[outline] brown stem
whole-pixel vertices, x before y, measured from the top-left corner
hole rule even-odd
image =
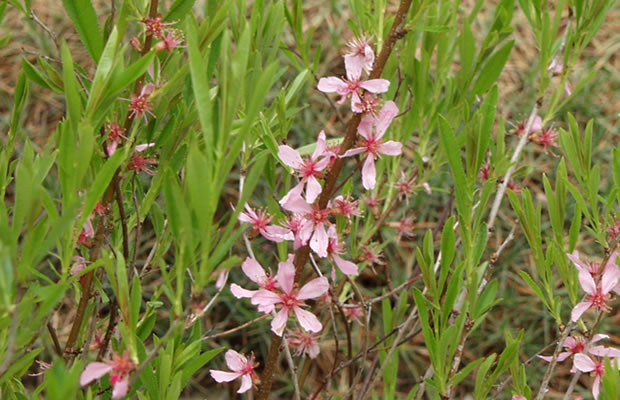
[[[100,361],[102,360],[106,353],[113,333],[116,322],[118,311],[118,304],[115,298],[110,304],[110,310],[111,308],[108,324],[105,335],[97,356],[97,360]]]
[[[63,354],[61,345],[60,344],[55,330],[51,322],[47,322],[47,328],[50,334],[52,341],[54,345],[54,348],[57,354],[62,357]]]
[[[395,16],[393,25],[381,51],[374,64],[372,73],[370,75],[369,79],[375,79],[381,76],[381,74],[397,40],[402,37],[401,26],[407,13],[408,13],[412,0],[401,0],[399,8]],[[266,363],[265,369],[262,376],[257,400],[267,400],[272,384],[272,377],[279,354],[279,350],[282,338],[273,333],[271,345]],[[337,183],[337,179],[344,165],[345,160],[342,158],[337,158],[332,167],[327,177],[320,197],[318,203],[319,208],[324,209],[332,196]],[[361,122],[362,114],[354,114],[347,126],[345,136],[340,146],[340,156],[350,149],[355,142],[358,124]],[[296,277],[295,281],[297,282],[301,271],[307,262],[310,248],[306,245],[298,250],[295,255],[294,263],[296,268]]]

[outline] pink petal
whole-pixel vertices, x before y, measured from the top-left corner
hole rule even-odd
[[[285,240],[294,240],[294,237],[291,231],[283,227],[275,225],[268,225],[265,229],[260,231],[263,236],[269,240],[276,242],[281,242]]]
[[[251,216],[241,211],[238,217],[238,220],[241,222],[249,223],[253,223],[254,221]]]
[[[98,379],[112,371],[113,367],[105,363],[97,362],[93,362],[88,364],[82,373],[80,377],[80,385],[85,386],[93,381]]]
[[[362,107],[362,101],[357,91],[351,94],[351,108],[352,112],[357,113],[363,113],[364,111]]]
[[[333,156],[331,155],[334,153],[329,153],[325,152],[326,157],[323,158],[316,162],[314,167],[315,171],[321,171],[326,168],[329,164],[330,160]]]
[[[608,339],[609,337],[608,335],[604,334],[595,334],[591,340],[590,343],[595,343],[604,339]]]
[[[574,360],[574,365],[579,371],[584,372],[590,372],[594,370],[596,366],[596,364],[587,356],[583,354],[576,354]]]
[[[568,348],[573,348],[577,343],[576,339],[574,337],[570,336],[568,336],[565,340],[563,344],[563,347]]]
[[[362,172],[362,182],[365,189],[370,190],[374,189],[376,182],[376,171],[375,167],[374,158],[370,153],[363,165]]]
[[[363,60],[358,56],[345,55],[344,58],[346,72],[348,76],[350,75],[360,77],[362,72],[363,66]]]
[[[135,149],[137,152],[141,152],[151,147],[155,146],[155,143],[144,143],[146,144],[141,144],[136,146]]]
[[[381,93],[388,91],[390,85],[390,81],[383,79],[372,79],[367,81],[361,82],[360,87],[368,91],[376,94]]]
[[[219,271],[215,285],[216,289],[220,290],[224,287],[227,281],[229,274],[230,270],[228,269],[224,269],[220,271]]]
[[[345,153],[340,156],[340,158],[349,157],[362,153],[366,150],[366,149],[362,147],[358,147],[346,151]]]
[[[570,96],[572,95],[572,88],[569,82],[567,81],[565,84],[564,88],[567,95]]]
[[[260,264],[255,260],[249,257],[247,257],[241,266],[243,271],[249,279],[258,284],[262,283],[267,277],[264,270]]]
[[[616,267],[615,264],[610,267],[606,267],[602,275],[601,280],[601,285],[602,293],[605,294],[609,293],[610,291],[618,285],[618,280],[620,277],[620,268]]]
[[[248,290],[243,288],[238,285],[234,283],[230,285],[230,289],[233,295],[237,298],[252,298],[257,291],[255,290]]]
[[[584,312],[592,306],[592,302],[585,301],[587,302],[582,302],[576,305],[571,312],[571,319],[574,323],[575,322],[579,319]]]
[[[620,350],[614,348],[602,346],[593,346],[587,351],[591,354],[600,357],[611,357],[616,358],[620,357]]]
[[[321,296],[327,292],[329,288],[329,284],[327,278],[323,277],[319,277],[312,280],[304,285],[299,291],[297,297],[299,300],[303,300],[316,298]]]
[[[281,297],[277,294],[267,290],[258,290],[251,298],[251,302],[253,305],[257,305],[260,312],[269,313],[274,309],[275,304],[278,304],[282,302]]]
[[[543,129],[543,125],[541,117],[537,115],[534,120],[530,129],[530,133],[535,133],[540,131]],[[572,253],[574,254],[577,252],[575,251]]]
[[[115,399],[120,399],[124,397],[127,393],[129,388],[129,377],[127,376],[120,380],[120,381],[113,385],[112,398]]]
[[[375,119],[370,116],[365,116],[362,120],[358,126],[357,130],[360,135],[364,138],[368,140],[372,138],[374,136],[373,133],[374,120]]]
[[[242,374],[239,372],[232,372],[217,370],[210,370],[210,374],[214,380],[218,382],[219,383],[232,381],[238,378]]]
[[[114,154],[118,144],[116,141],[112,141],[112,142],[107,143],[106,147],[107,153],[110,156]]]
[[[567,252],[567,257],[571,260],[578,271],[584,270],[587,271],[589,270],[588,266],[580,259],[577,251],[576,250],[572,252],[574,253],[568,254]]]
[[[592,295],[596,292],[596,284],[592,277],[590,273],[584,270],[580,270],[578,276],[580,284],[585,292]]]
[[[340,270],[346,275],[353,276],[357,276],[358,274],[358,269],[356,264],[350,261],[346,260],[343,259],[336,254],[332,254],[334,261]]]
[[[303,245],[307,244],[314,231],[314,225],[312,221],[305,219],[304,219],[299,230],[297,235],[296,240],[297,241]]]
[[[600,383],[601,377],[600,375],[596,375],[593,382],[592,391],[593,396],[595,400],[598,399],[600,392]]]
[[[307,330],[305,331],[316,332],[314,333],[321,331],[322,327],[321,323],[315,315],[310,312],[303,309],[297,306],[298,307],[294,307],[294,311],[299,323],[303,329]]]
[[[553,357],[551,356],[538,356],[538,358],[539,358],[546,362],[550,363],[552,361]]]
[[[242,371],[248,363],[247,358],[241,354],[231,349],[226,352],[225,357],[227,365],[232,371],[238,372],[242,372]]]
[[[303,161],[299,153],[288,145],[279,145],[278,148],[278,156],[286,165],[291,167],[297,170],[301,168],[303,164]]]
[[[393,101],[389,101],[385,103],[375,122],[377,134],[377,138],[382,137],[391,123],[398,113],[398,108]]]
[[[339,78],[335,77],[327,77],[325,78],[321,78],[318,83],[317,88],[321,91],[325,93],[339,92],[347,89],[347,85],[344,81]]]
[[[316,146],[314,151],[311,157],[314,161],[315,160],[322,156],[325,151],[326,147],[326,138],[325,131],[321,130],[318,136],[318,138]]]
[[[252,386],[252,380],[249,374],[248,374],[241,376],[241,385],[237,393],[241,394],[249,390]]]
[[[273,332],[279,336],[281,336],[285,328],[288,318],[288,308],[283,307],[276,315],[272,321],[271,326]]]
[[[312,212],[312,207],[300,196],[304,186],[304,182],[302,181],[296,186],[284,197],[280,201],[280,205],[286,210],[294,213],[307,214]]]
[[[325,230],[324,224],[321,223],[315,226],[314,232],[310,241],[310,248],[317,253],[318,257],[326,257],[327,255],[328,239],[327,234]]]
[[[322,191],[322,186],[314,176],[310,176],[307,181],[306,188],[306,199],[307,203],[312,204],[320,194]]]
[[[337,242],[338,240],[337,229],[335,225],[330,225],[327,231],[328,238],[335,240]],[[336,199],[337,201],[338,197],[342,198],[342,196],[338,196]]]
[[[385,142],[380,145],[378,149],[379,153],[391,156],[396,156],[401,154],[402,152],[402,143],[390,140]]]
[[[293,264],[293,259],[294,255],[290,254],[287,261],[278,263],[277,281],[280,285],[281,289],[287,294],[291,293],[293,289],[295,276],[295,267]]]
[[[313,343],[308,347],[307,352],[309,358],[314,359],[320,352],[320,347],[318,343]]]

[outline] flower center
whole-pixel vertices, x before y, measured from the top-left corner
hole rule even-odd
[[[306,161],[305,159],[301,169],[301,172],[304,178],[308,178],[312,176],[317,176],[319,171],[315,170],[316,165],[315,161],[311,159],[307,159]]]
[[[314,208],[311,214],[311,218],[315,225],[323,223],[327,221],[327,218],[329,211],[328,209],[324,209]]]
[[[291,295],[284,293],[281,297],[283,306],[288,309],[291,309],[299,305],[300,303],[295,294],[291,294]]]

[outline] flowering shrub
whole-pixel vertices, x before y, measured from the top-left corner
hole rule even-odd
[[[590,46],[615,1],[503,1],[469,4],[448,1],[342,2],[320,6],[299,1],[116,1],[103,5],[88,1],[62,0],[66,26],[52,26],[31,1],[11,0],[0,3],[0,20],[27,20],[38,36],[36,57],[22,53],[8,116],[0,121],[0,197],[0,398],[68,399],[230,397],[336,399],[541,399],[547,397],[620,399],[620,352],[618,339],[620,147],[605,134],[616,127],[578,102],[600,84]],[[31,114],[43,93],[61,104],[49,135],[35,140]],[[505,75],[515,70],[529,81],[520,88],[511,87]],[[526,65],[516,65],[514,46],[528,45]],[[0,35],[0,49],[15,39]]]

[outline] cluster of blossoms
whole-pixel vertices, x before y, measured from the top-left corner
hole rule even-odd
[[[528,139],[533,142],[543,147],[543,152],[553,154],[550,150],[551,147],[558,147],[557,140],[559,135],[553,127],[544,127],[543,122],[541,117],[537,115],[534,120],[530,128]],[[527,125],[527,120],[524,120],[517,123],[511,131],[514,135],[521,136],[525,132]]]
[[[177,22],[163,22],[159,16],[154,18],[147,17],[143,21],[147,35],[150,34],[154,37],[159,40],[154,46],[157,52],[165,50],[171,51],[170,50],[181,47],[183,40],[183,36],[181,31],[170,27]]]
[[[273,223],[274,217],[265,211],[253,209],[247,205],[239,217],[240,222],[250,224],[252,237],[260,235],[273,242],[292,241],[295,250],[307,245],[319,258],[330,259],[343,274],[353,276],[358,274],[357,264],[342,257],[346,252],[333,219],[336,216],[344,216],[347,222],[359,213],[357,206],[358,201],[347,197],[339,196],[328,202],[319,202],[324,190],[322,182],[336,159],[361,155],[363,160],[362,174],[362,186],[368,190],[374,189],[377,181],[375,162],[380,155],[398,156],[402,151],[402,143],[384,139],[385,133],[398,112],[398,108],[393,101],[382,102],[376,95],[388,91],[390,82],[384,79],[364,79],[362,74],[371,74],[375,56],[367,38],[361,38],[350,42],[350,49],[344,57],[347,78],[329,77],[320,79],[317,88],[322,92],[340,94],[339,105],[351,98],[351,111],[363,114],[358,128],[359,140],[353,148],[347,150],[328,146],[325,131],[319,132],[314,151],[307,157],[288,145],[278,146],[278,158],[299,177],[299,181],[280,200],[278,205],[289,214],[284,221]],[[286,333],[289,345],[296,349],[295,356],[304,354],[315,359],[320,350],[317,336],[312,335],[321,331],[323,326],[315,314],[305,309],[307,300],[328,301],[330,284],[328,278],[321,276],[311,280],[300,287],[295,280],[296,273],[295,256],[289,253],[286,261],[280,262],[275,276],[263,268],[255,259],[249,257],[242,263],[242,270],[249,279],[257,285],[258,289],[246,289],[235,283],[231,284],[231,293],[238,298],[247,298],[260,312],[273,315],[271,330],[279,336],[284,335],[288,325],[289,317],[294,315],[299,326]],[[227,382],[240,377],[242,381],[239,393],[249,390],[252,381],[257,382],[253,370],[255,363],[230,349],[226,356],[226,362],[232,372],[212,370],[211,375],[217,382]],[[380,263],[379,256],[367,248],[363,248],[369,253],[367,260]],[[332,281],[336,279],[336,272],[333,268],[331,274]]]
[[[113,388],[112,393],[112,398],[117,399],[123,398],[127,394],[129,387],[129,374],[137,368],[136,364],[132,362],[127,352],[122,355],[114,354],[112,359],[102,362],[93,362],[88,364],[82,373],[80,379],[80,384],[85,387],[95,380],[99,379],[105,375],[109,375],[111,384]]]
[[[620,269],[616,263],[617,252],[612,253],[602,269],[598,263],[587,263],[581,260],[577,252],[567,255],[578,271],[578,276],[581,287],[586,293],[584,300],[576,305],[571,312],[571,321],[577,321],[589,308],[607,312],[611,310],[608,303],[611,299],[611,291],[620,294]],[[571,372],[575,373],[578,371],[592,374],[594,378],[592,389],[592,393],[595,399],[599,397],[601,380],[605,372],[605,357],[610,358],[612,366],[620,369],[620,350],[612,347],[607,347],[593,344],[610,337],[605,334],[594,334],[589,342],[584,338],[579,336],[568,336],[562,345],[568,350],[559,353],[556,360],[560,362],[572,357],[573,361]],[[543,361],[550,362],[554,359],[550,356],[539,356]]]

